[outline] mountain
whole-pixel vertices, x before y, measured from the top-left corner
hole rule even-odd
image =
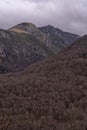
[[[77,39],[81,36],[74,34],[66,32],[63,31],[50,25],[45,26],[43,27],[37,28],[34,24],[30,23],[22,23],[20,24],[19,24],[9,29],[11,31],[17,32],[26,33],[30,34],[36,37],[44,44],[48,47],[50,48],[50,49],[54,54],[57,53],[67,47],[71,44]]]
[[[52,53],[50,49],[44,44],[42,42],[32,35],[23,33],[20,33],[12,32],[4,30],[0,30],[0,73],[5,73],[11,71],[16,71],[21,70],[25,68],[27,66],[43,59],[51,55]]]
[[[48,26],[41,27],[39,28],[40,30],[41,31],[47,35],[48,35],[49,38],[51,42],[55,47],[56,49],[57,47],[57,53],[59,49],[59,51],[60,51],[65,48],[69,46],[71,44],[77,39],[81,36],[74,34],[62,31],[63,30],[54,27],[50,25],[46,25]]]
[[[48,27],[44,28],[44,29],[45,30],[47,31],[47,28],[49,28],[48,32],[50,33],[50,36],[46,33],[43,31],[42,32],[43,28],[39,28],[37,28],[34,24],[30,23],[21,23],[7,30],[4,30],[0,29],[0,73],[2,73],[13,72],[22,70],[29,65],[30,65],[37,62],[42,60],[49,56],[50,56],[57,53],[65,48],[69,45],[68,42],[69,42],[71,38],[71,41],[77,40],[76,39],[80,36],[68,33],[61,32],[65,35],[61,37],[61,41],[60,39],[60,35],[57,31],[57,35],[55,30],[59,30],[52,27],[52,29],[51,29]],[[66,41],[66,44],[62,42],[64,38]],[[53,39],[54,37],[58,37],[57,39]],[[69,40],[66,40],[67,38]],[[66,36],[66,39],[65,38]]]
[[[24,71],[15,73],[0,75],[0,130],[22,130],[26,129],[27,130],[60,130],[86,130],[87,128],[87,36],[84,36],[76,41],[75,43],[71,45],[66,49],[58,54],[51,57],[43,61],[33,65],[29,67]]]
[[[21,23],[9,29],[8,30],[12,32],[24,33],[33,35],[33,36],[37,37],[37,40],[38,38],[41,42],[45,42],[46,38],[45,40],[46,36],[46,35],[38,29],[35,25],[31,23],[28,23],[24,22],[26,23]]]

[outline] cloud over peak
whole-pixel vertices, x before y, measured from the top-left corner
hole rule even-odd
[[[0,28],[8,28],[12,26],[21,22],[31,22],[39,26],[50,24],[59,28],[63,29],[63,30],[79,34],[83,35],[83,34],[87,33],[86,25],[87,21],[87,16],[86,18],[87,10],[87,0],[14,0],[3,0],[1,1],[0,2]]]

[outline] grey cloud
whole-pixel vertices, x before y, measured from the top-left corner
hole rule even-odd
[[[87,33],[87,24],[86,26],[87,20],[87,16],[86,18],[87,10],[87,0],[14,0],[2,0],[4,1],[0,1],[0,27],[3,28],[8,28],[12,26],[21,22],[31,22],[37,25],[37,26],[41,26],[45,25],[50,24],[56,27],[63,29],[63,30],[79,34],[83,35],[83,34]]]

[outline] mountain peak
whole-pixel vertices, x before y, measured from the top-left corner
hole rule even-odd
[[[47,25],[39,28],[45,28],[47,30],[58,30],[62,31],[62,30],[51,25]]]
[[[19,24],[18,24],[9,29],[9,31],[11,31],[21,33],[29,33],[27,34],[34,32],[32,31],[36,31],[38,29],[35,25],[31,23],[24,22]]]
[[[44,27],[53,28],[55,27],[51,25],[47,25]]]
[[[27,26],[36,28],[36,26],[32,23],[24,22],[17,25],[18,26]]]

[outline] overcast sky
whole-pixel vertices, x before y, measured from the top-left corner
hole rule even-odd
[[[87,34],[87,0],[0,0],[0,28],[2,28],[6,29],[10,27],[19,23],[26,22],[31,22],[35,24],[37,26],[42,26],[47,25],[49,24],[62,29],[65,31],[71,32],[83,35],[86,34]]]

